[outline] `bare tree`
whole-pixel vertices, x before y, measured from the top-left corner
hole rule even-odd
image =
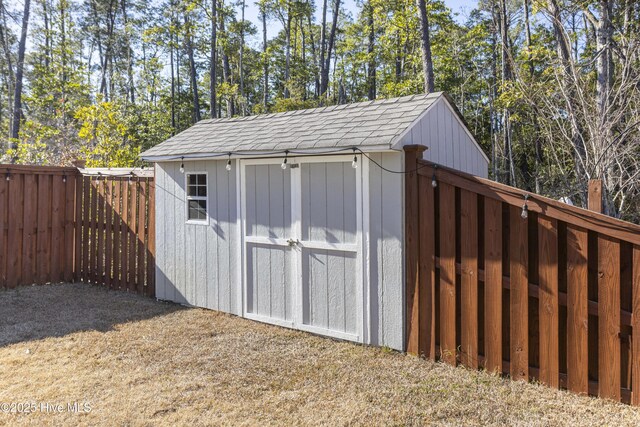
[[[210,53],[210,118],[216,118],[217,116],[216,104],[217,100],[216,88],[217,82],[217,39],[217,0],[211,0],[211,30]]]
[[[538,106],[540,129],[546,141],[549,155],[544,159],[545,163],[559,178],[556,186],[547,190],[555,192],[554,196],[570,197],[574,203],[586,206],[586,193],[589,179],[597,178],[603,181],[604,213],[637,220],[639,216],[637,212],[629,210],[630,201],[640,201],[640,135],[638,131],[640,124],[640,113],[629,105],[640,105],[640,76],[635,63],[640,53],[640,46],[632,40],[622,37],[614,44],[611,38],[610,5],[607,1],[600,1],[595,11],[585,8],[583,12],[595,33],[595,41],[589,33],[579,42],[587,45],[595,42],[597,49],[584,51],[577,55],[571,55],[570,40],[571,24],[563,21],[557,0],[549,0],[544,11],[552,22],[558,50],[556,58],[550,58],[549,64],[553,80],[543,82],[545,88],[552,88],[543,93],[532,89],[526,81],[520,81],[521,91],[529,102]],[[596,71],[596,84],[594,88],[589,71]]]
[[[14,96],[13,100],[14,102],[12,117],[12,122],[11,137],[17,139],[19,135],[20,125],[22,117],[22,95],[23,83],[24,65],[25,53],[29,19],[30,7],[30,0],[25,0],[23,12],[21,35],[19,43],[16,70]],[[14,141],[14,148],[17,148]]]
[[[328,41],[326,41],[326,50],[325,47],[325,36],[326,30],[324,29],[326,18],[326,0],[325,1],[323,11],[323,29],[321,39],[321,79],[320,95],[326,99],[329,82],[329,74],[331,63],[332,50],[333,50],[337,28],[337,24],[340,8],[340,0],[334,0],[333,6],[334,4],[331,29],[329,35]]]
[[[430,34],[429,23],[426,5],[426,0],[416,0],[416,2],[420,16],[421,40],[421,49],[424,79],[424,89],[425,93],[432,93],[435,89],[435,82],[431,49]]]

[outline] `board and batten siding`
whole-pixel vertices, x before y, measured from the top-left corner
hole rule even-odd
[[[383,171],[375,162],[390,170],[401,171],[404,166],[404,154],[395,153],[374,153],[369,155],[373,161],[369,163],[369,267],[370,265],[369,282],[371,308],[370,340],[372,345],[386,346],[394,349],[403,350],[404,340],[404,183],[402,174],[394,174]]]
[[[239,233],[237,225],[236,174],[225,170],[226,161],[185,161],[185,174],[181,173],[179,162],[158,162],[155,169],[156,179],[156,295],[158,299],[172,301],[182,304],[207,308],[240,315],[238,275],[240,264],[238,257]],[[208,173],[208,206],[209,224],[191,224],[186,222],[186,174],[192,172]]]
[[[484,178],[488,178],[488,160],[486,156],[468,132],[466,128],[445,97],[441,97],[429,109],[426,113],[401,139],[399,145],[420,144],[428,147],[423,156],[424,159],[441,165]]]

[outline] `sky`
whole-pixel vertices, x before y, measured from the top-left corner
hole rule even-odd
[[[456,19],[461,22],[465,21],[469,13],[477,4],[477,0],[444,0],[444,2],[452,11]],[[258,8],[253,0],[247,0],[246,4],[247,6],[245,14],[245,18],[257,26],[259,26],[260,20]],[[281,28],[281,25],[277,22],[272,20],[268,24],[267,32],[270,39],[274,37]],[[342,7],[351,12],[354,16],[357,13],[356,0],[342,0]],[[318,7],[316,11],[316,21],[320,23],[321,17],[321,7]],[[315,3],[319,4],[322,2],[318,1]]]

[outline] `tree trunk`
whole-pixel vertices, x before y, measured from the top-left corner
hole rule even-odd
[[[241,0],[241,18],[240,39],[239,62],[240,96],[242,100],[241,109],[242,116],[246,115],[246,101],[244,91],[244,69],[243,65],[244,43],[244,36],[245,14],[245,0]]]
[[[318,90],[318,96],[324,96],[324,92],[326,91],[326,87],[323,91],[324,84],[323,77],[325,73],[326,61],[326,48],[327,44],[326,35],[326,29],[327,7],[328,0],[323,1],[322,15],[322,19],[320,31],[320,53],[319,64],[318,68],[320,76],[320,82]]]
[[[314,33],[311,18],[311,14],[308,14],[307,17],[309,30],[310,36],[309,34],[312,52],[312,58],[314,66],[317,68],[314,73],[314,98],[318,98],[320,91],[320,83],[317,65],[318,61],[315,41],[314,38]]]
[[[283,97],[287,100],[290,96],[289,86],[290,80],[290,67],[291,45],[291,16],[290,3],[287,9],[287,13],[285,29],[285,55],[284,86],[284,91]]]
[[[216,88],[217,82],[217,39],[217,0],[211,0],[211,32],[210,55],[210,118],[216,118],[217,116],[216,104],[217,100]]]
[[[325,98],[328,87],[330,63],[333,47],[334,46],[340,7],[340,0],[334,0],[334,7],[333,11],[332,24],[327,45],[325,64],[323,71],[321,75],[321,96],[322,94]]]
[[[7,69],[7,109],[9,113],[9,137],[12,133],[11,131],[12,127],[11,113],[13,110],[13,98],[12,98],[15,86],[15,79],[10,48],[8,38],[8,30],[5,12],[5,8],[2,0],[0,0],[0,12],[2,20],[0,28],[0,36],[4,53]]]
[[[51,57],[51,40],[50,21],[49,12],[50,14],[50,9],[48,4],[49,0],[42,0],[43,21],[45,36],[45,55],[44,62],[46,70],[49,70],[50,63]]]
[[[131,104],[135,104],[135,87],[133,67],[133,61],[134,61],[132,48],[131,45],[130,28],[128,28],[128,22],[127,7],[126,0],[121,0],[121,6],[122,10],[125,35],[126,44],[127,60],[128,90]]]
[[[261,9],[263,40],[263,102],[264,112],[266,113],[268,110],[269,84],[268,86],[269,78],[269,65],[267,47],[268,49],[267,38],[267,24],[266,9],[266,5],[261,3]]]
[[[231,72],[228,55],[226,51],[222,48],[223,79],[230,87],[232,84],[232,79]],[[232,118],[235,114],[235,104],[233,99],[230,95],[227,99],[227,116]],[[224,37],[226,31],[225,28],[225,20],[226,18],[221,12],[220,17],[220,30]]]
[[[424,89],[425,93],[432,93],[435,89],[435,84],[433,66],[431,50],[429,22],[426,7],[426,0],[416,0],[416,1],[420,16],[421,38],[421,49],[424,78]]]
[[[368,56],[367,78],[368,94],[368,100],[375,100],[377,96],[376,89],[377,82],[376,81],[376,71],[375,42],[374,13],[374,7],[371,2],[371,0],[367,3],[368,40],[368,46],[367,50]]]
[[[187,52],[188,56],[190,73],[190,83],[192,91],[193,101],[193,123],[197,123],[201,120],[197,80],[197,76],[194,57],[194,51],[191,32],[192,32],[191,24],[186,11],[185,12],[184,21],[186,33],[185,38]]]
[[[501,59],[502,65],[502,84],[504,88],[512,79],[512,73],[510,61],[510,57],[508,28],[509,24],[507,14],[506,0],[501,0],[500,15],[500,27],[502,51],[502,55]],[[511,136],[511,129],[510,112],[509,108],[503,108],[503,144],[506,164],[504,182],[509,185],[516,185],[515,176],[515,167],[514,163]]]
[[[16,77],[13,101],[14,101],[12,121],[11,137],[17,139],[19,135],[20,125],[22,117],[22,92],[24,68],[24,61],[28,28],[30,7],[30,0],[25,0],[23,13],[21,34],[19,43],[18,52],[16,72]],[[12,143],[13,148],[17,148],[16,142]]]

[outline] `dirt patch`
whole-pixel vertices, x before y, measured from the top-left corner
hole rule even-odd
[[[65,406],[61,413],[53,413],[40,406],[31,414],[0,413],[0,424],[111,425],[345,425],[349,424],[458,425],[640,425],[640,411],[632,407],[506,379],[483,373],[431,362],[393,352],[309,335],[202,309],[188,309],[138,296],[79,284],[21,288],[0,293],[0,403],[31,402]],[[67,403],[90,404],[91,412],[68,412]]]

